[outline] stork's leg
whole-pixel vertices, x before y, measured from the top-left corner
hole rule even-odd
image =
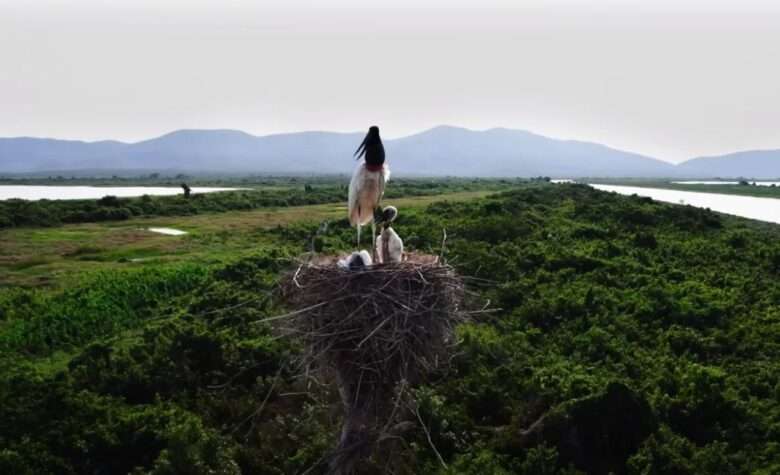
[[[357,247],[359,250],[361,238],[360,240],[361,234],[361,226],[358,222],[357,227]]]
[[[377,261],[376,246],[376,226],[374,221],[373,219],[371,223],[372,233],[372,262],[376,263]]]

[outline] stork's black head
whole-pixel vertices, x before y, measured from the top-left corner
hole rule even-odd
[[[349,261],[349,269],[352,270],[357,270],[365,268],[366,266],[360,254],[354,254]]]
[[[355,152],[355,156],[359,159],[365,155],[366,163],[370,165],[382,165],[385,160],[385,154],[384,149],[379,132],[379,128],[376,126],[371,126],[362,142]]]
[[[372,265],[372,262],[370,254],[364,250],[353,252],[348,259],[347,265],[349,270],[359,270],[364,269]]]

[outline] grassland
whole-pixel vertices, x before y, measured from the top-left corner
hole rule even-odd
[[[52,228],[28,227],[0,229],[0,286],[15,286],[66,285],[73,275],[84,272],[121,267],[126,268],[153,266],[159,263],[195,261],[209,264],[252,253],[267,244],[258,237],[258,231],[301,222],[319,222],[341,218],[347,211],[344,203],[329,203],[320,205],[281,207],[272,207],[249,211],[231,211],[190,216],[139,218],[122,221],[66,225]],[[402,208],[417,208],[441,201],[462,201],[486,196],[490,191],[463,191],[443,194],[398,198],[386,201]],[[187,231],[185,236],[169,236],[147,231],[151,227],[167,227]]]

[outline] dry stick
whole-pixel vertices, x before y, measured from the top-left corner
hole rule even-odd
[[[283,397],[298,396],[305,395],[310,396],[310,392],[308,391],[298,391],[296,392],[291,392],[281,393],[280,392],[279,397]]]
[[[230,306],[218,309],[213,310],[203,313],[197,315],[197,317],[201,317],[209,315],[220,312],[226,311],[233,310],[257,301],[262,299],[268,297],[268,293],[263,293],[265,294],[259,296],[237,304]]]
[[[212,390],[218,390],[226,388],[228,386],[240,376],[249,371],[253,370],[266,363],[265,361],[257,364],[251,367],[245,368],[239,371],[231,377],[224,383],[216,385],[211,385],[207,386],[207,389]]]
[[[415,407],[414,411],[426,435],[428,442],[438,459],[442,466],[447,470],[448,467],[443,458],[435,446],[433,442],[429,431],[422,419],[419,412],[419,408]]]
[[[234,428],[231,433],[235,432],[238,428],[246,422],[253,419],[260,414],[263,410],[278,382],[281,373],[287,364],[283,364],[278,370],[274,378],[273,382],[259,408],[238,424]],[[245,433],[245,438],[247,437],[249,432],[254,426],[254,421],[250,428],[246,435]]]
[[[253,324],[259,324],[280,319],[289,317],[309,311],[327,304],[328,302],[320,302],[320,303],[301,309],[291,312],[277,316],[269,317],[251,322]]]
[[[394,418],[398,408],[400,404],[401,399],[405,393],[406,389],[406,380],[402,380],[398,395],[395,399],[395,402],[393,408],[385,426],[382,430],[383,434],[387,432],[391,423]]]
[[[362,384],[363,376],[365,373],[364,371],[360,371],[360,376],[358,380],[358,384],[355,393],[355,397],[353,403],[353,405],[357,405],[359,395],[361,386]]]
[[[297,279],[300,272],[303,266],[303,264],[300,264],[294,275],[292,280],[294,283],[298,288],[302,288],[302,287],[298,281]]]
[[[362,340],[358,343],[357,348],[359,348],[368,340],[379,330],[390,320],[390,316],[383,321]]]
[[[300,474],[301,475],[307,475],[314,469],[324,462],[325,460],[329,455],[327,452],[322,456],[311,466]]]
[[[442,228],[443,235],[441,245],[440,252],[438,258],[437,258],[440,263],[443,259],[443,257],[445,250],[445,246],[447,238],[446,228]]]

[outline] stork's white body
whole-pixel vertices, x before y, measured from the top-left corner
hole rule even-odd
[[[390,227],[386,227],[377,238],[376,247],[376,253],[380,263],[398,263],[402,262],[403,252],[403,242],[396,232]]]
[[[386,182],[390,179],[390,170],[386,165],[382,165],[381,170],[375,171],[371,171],[367,169],[365,162],[361,162],[358,166],[353,174],[349,187],[348,200],[348,209],[350,224],[359,227],[373,221],[375,208],[378,206],[384,192]]]

